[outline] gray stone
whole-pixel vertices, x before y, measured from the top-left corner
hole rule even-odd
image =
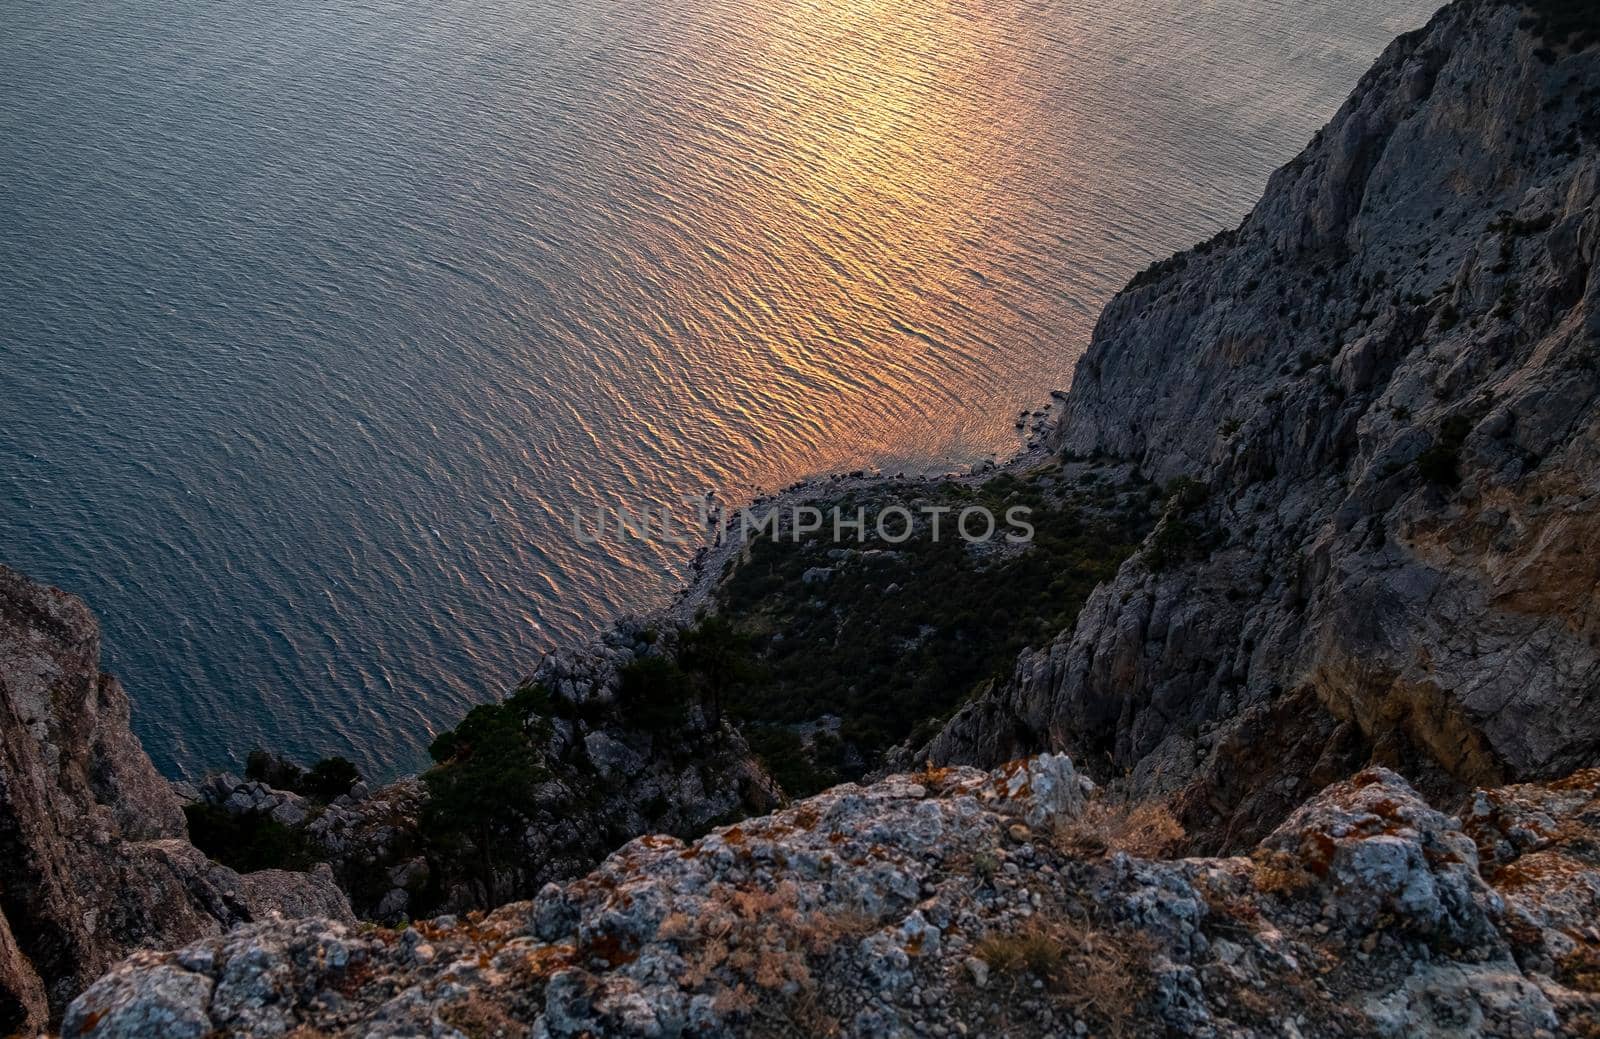
[[[213,986],[211,978],[162,963],[152,963],[142,970],[117,972],[91,986],[69,1009],[62,1024],[63,1039],[153,1039],[202,1039],[216,1030],[207,1012]]]

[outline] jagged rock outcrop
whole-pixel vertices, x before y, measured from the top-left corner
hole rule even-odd
[[[269,820],[288,828],[300,843],[295,851],[329,862],[361,918],[389,923],[431,912],[483,909],[533,895],[547,882],[579,876],[630,839],[648,832],[695,836],[718,822],[773,809],[783,796],[733,726],[711,722],[700,705],[686,705],[681,717],[649,722],[623,702],[624,671],[638,659],[670,660],[672,633],[657,634],[625,619],[588,645],[563,648],[548,655],[520,689],[530,709],[515,719],[527,752],[521,763],[538,774],[537,784],[522,797],[497,800],[497,814],[480,828],[455,828],[449,815],[471,805],[439,805],[433,784],[457,757],[471,758],[477,726],[470,715],[452,738],[463,745],[430,773],[371,789],[363,784],[323,805],[286,790],[224,773],[209,776],[197,792],[202,803],[234,815]],[[486,766],[481,794],[494,796],[501,776],[494,766]],[[513,712],[518,693],[480,711]],[[470,789],[455,795],[472,801]]]
[[[179,944],[241,922],[296,911],[349,919],[349,908],[327,873],[243,877],[210,861],[187,842],[180,803],[128,729],[129,698],[115,678],[100,671],[99,627],[82,602],[0,566],[0,1033],[43,1027],[86,984],[132,949]]]
[[[1118,848],[1118,814],[1064,756],[1043,756],[993,771],[938,769],[836,788],[773,815],[723,828],[692,844],[658,836],[634,840],[588,876],[486,915],[431,920],[402,930],[359,930],[318,920],[254,925],[168,953],[138,953],[74,1001],[63,1026],[66,1039],[125,1039],[214,1035],[469,1036],[1061,1035],[1540,1036],[1591,1034],[1600,1024],[1595,977],[1599,773],[1578,774],[1561,784],[1481,791],[1467,825],[1430,807],[1395,773],[1375,768],[1331,787],[1296,812],[1247,857],[1174,860],[1140,858]],[[1074,851],[1097,828],[1111,848],[1089,856]]]
[[[1141,274],[1107,307],[1078,370],[1055,440],[1068,454],[1130,458],[1157,481],[1178,481],[1167,516],[1143,552],[1093,595],[1073,630],[1019,660],[1013,676],[959,714],[922,754],[936,761],[990,763],[1044,748],[1068,748],[1104,775],[1131,772],[1137,789],[1179,795],[1202,848],[1239,847],[1259,837],[1319,783],[1373,761],[1393,765],[1438,793],[1519,777],[1552,777],[1596,761],[1600,738],[1600,408],[1600,46],[1562,43],[1518,4],[1459,0],[1389,48],[1327,128],[1269,183],[1264,199],[1239,228]]]
[[[649,832],[688,833],[702,831],[715,820],[769,810],[782,801],[782,792],[756,759],[735,727],[711,715],[703,703],[691,705],[678,722],[653,728],[641,722],[635,705],[626,702],[624,673],[630,664],[650,658],[677,659],[676,630],[668,626],[658,630],[645,621],[624,620],[595,642],[577,649],[561,649],[546,656],[528,681],[548,690],[553,703],[546,751],[561,761],[577,763],[601,782],[602,815],[616,832],[630,837]]]

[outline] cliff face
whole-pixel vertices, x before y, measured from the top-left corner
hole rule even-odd
[[[1600,743],[1600,622],[1594,606],[1600,578],[1600,204],[1600,48],[1547,39],[1520,7],[1482,0],[1451,4],[1426,27],[1395,42],[1304,154],[1273,176],[1263,200],[1240,228],[1144,272],[1107,307],[1077,373],[1055,440],[1069,454],[1131,458],[1158,481],[1183,480],[1152,542],[1094,595],[1073,630],[1019,660],[1012,678],[958,715],[925,752],[936,760],[990,764],[1032,750],[1065,746],[1108,773],[1130,770],[1142,791],[1183,791],[1186,819],[1214,847],[1253,841],[1311,790],[1370,761],[1393,764],[1438,790],[1562,773],[1592,761]]]
[[[128,729],[129,699],[116,679],[99,671],[99,628],[81,601],[0,567],[0,1033],[41,1027],[93,978],[134,948],[183,942],[280,909],[348,917],[348,907],[327,875],[256,873],[246,878],[210,862],[187,842],[181,805]]]

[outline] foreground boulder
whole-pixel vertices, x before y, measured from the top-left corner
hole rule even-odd
[[[256,1035],[449,1036],[1051,1035],[1550,1036],[1600,1029],[1594,955],[1600,774],[1581,774],[1558,786],[1482,791],[1467,825],[1430,807],[1395,773],[1375,768],[1326,789],[1246,857],[1170,860],[1140,857],[1152,810],[1112,805],[1060,755],[1034,758],[987,773],[961,767],[892,777],[868,786],[847,785],[687,844],[667,837],[638,838],[583,878],[487,914],[441,918],[393,931],[311,920],[251,925],[170,953],[139,953],[90,987],[68,1010],[65,1037]]]
[[[99,626],[81,601],[0,566],[0,1034],[44,1027],[82,987],[136,947],[167,947],[274,913],[310,912],[349,919],[349,907],[327,872],[242,876],[211,861],[188,843],[180,802],[129,730],[129,700],[116,678],[100,672]]]

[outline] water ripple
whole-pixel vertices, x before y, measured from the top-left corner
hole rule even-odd
[[[107,662],[135,692],[135,725],[167,772],[217,766],[259,743],[302,755],[343,752],[380,775],[418,764],[430,733],[528,671],[541,650],[669,593],[681,582],[685,550],[671,545],[573,539],[570,510],[621,501],[671,507],[713,488],[727,501],[820,472],[868,467],[942,470],[1013,446],[1012,415],[1066,384],[1099,306],[1134,270],[1241,217],[1271,172],[1325,120],[1384,42],[1425,19],[1432,2],[948,0],[693,0],[678,5],[546,0],[288,0],[266,5],[235,0],[10,0],[0,44],[0,559],[84,594],[106,620]]]

